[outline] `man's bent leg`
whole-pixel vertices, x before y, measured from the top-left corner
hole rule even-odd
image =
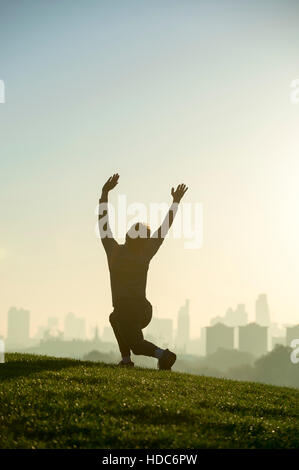
[[[114,312],[112,312],[109,317],[109,320],[114,332],[119,348],[121,355],[123,358],[128,357],[130,357],[130,348],[122,336],[121,333],[118,323],[117,318]]]
[[[156,351],[160,349],[154,344],[144,339],[142,329],[148,325],[152,316],[152,305],[147,301],[128,301],[122,304],[119,309],[119,313],[117,316],[117,327],[122,339],[130,348],[135,355],[142,355],[157,358]]]
[[[121,345],[126,344],[132,351],[135,355],[142,355],[146,356],[155,357],[155,351],[157,350],[157,346],[150,342],[144,339],[142,331],[142,327],[140,323],[140,319],[130,312],[132,315],[124,315],[120,314],[113,318],[113,323],[115,324],[114,329],[116,326],[116,335],[120,337],[120,341]]]
[[[129,344],[132,351],[135,355],[142,355],[152,357],[156,357],[155,353],[158,348],[157,346],[150,342],[144,339],[142,339],[142,340],[133,344]]]

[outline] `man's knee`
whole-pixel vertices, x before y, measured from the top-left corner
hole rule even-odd
[[[113,327],[113,326],[115,323],[115,319],[114,312],[112,312],[109,317],[109,321],[112,327]]]

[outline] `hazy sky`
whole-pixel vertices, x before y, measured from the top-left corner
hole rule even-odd
[[[299,76],[299,5],[298,1],[130,0],[125,1],[75,0],[0,0],[0,77],[6,84],[6,103],[0,105],[1,210],[0,255],[1,288],[0,303],[0,332],[6,334],[6,317],[9,306],[24,307],[32,311],[32,332],[50,316],[64,317],[70,311],[85,317],[88,325],[104,327],[111,311],[109,280],[104,251],[94,232],[96,203],[103,183],[112,172],[120,172],[120,181],[112,200],[116,200],[117,193],[126,194],[129,202],[170,202],[170,187],[184,181],[189,187],[185,202],[202,202],[204,209],[204,243],[199,251],[184,250],[183,240],[168,240],[153,261],[149,272],[147,293],[159,317],[176,318],[178,307],[190,297],[192,334],[197,337],[200,326],[205,326],[213,316],[222,315],[228,307],[244,302],[252,320],[255,300],[260,292],[267,292],[273,319],[281,323],[299,323],[299,229],[298,212],[299,190],[299,106],[290,102],[290,82]]]

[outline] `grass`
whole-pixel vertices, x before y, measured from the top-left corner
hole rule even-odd
[[[0,365],[0,448],[187,448],[299,448],[299,395],[298,390],[253,383],[225,380],[164,371],[141,369],[122,369],[105,364],[22,354],[6,354],[6,363]]]

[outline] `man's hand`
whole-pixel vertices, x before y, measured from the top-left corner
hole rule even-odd
[[[171,194],[173,198],[173,202],[178,203],[179,203],[184,195],[188,189],[188,187],[184,184],[180,184],[179,186],[178,184],[176,191],[172,186],[171,193]]]
[[[107,193],[111,190],[118,184],[119,174],[116,173],[107,180],[102,189],[102,193]]]

